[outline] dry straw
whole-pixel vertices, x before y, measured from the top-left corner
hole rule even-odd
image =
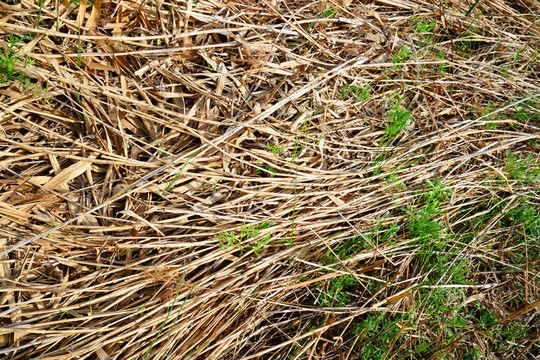
[[[538,117],[539,83],[539,2],[467,1],[247,1],[12,1],[0,2],[0,31],[3,59],[0,97],[0,358],[13,359],[324,359],[363,358],[358,346],[370,336],[352,329],[372,314],[392,315],[413,310],[414,314],[382,352],[384,358],[422,358],[449,353],[475,336],[465,332],[449,343],[437,342],[437,333],[424,317],[428,303],[420,300],[422,293],[453,286],[447,279],[425,285],[433,269],[424,267],[421,247],[410,223],[431,185],[440,184],[453,195],[438,203],[435,219],[450,234],[468,236],[467,224],[491,210],[486,204],[498,197],[508,202],[453,259],[486,264],[504,264],[520,275],[529,299],[538,299],[538,258],[510,264],[505,256],[513,244],[493,245],[503,236],[494,229],[498,221],[527,198],[539,209],[538,182],[524,182],[508,173],[508,156],[529,160],[528,168],[538,166],[540,122],[511,116],[522,108]],[[506,274],[472,277],[472,285],[455,285],[469,296],[463,306],[497,294]],[[340,245],[353,237],[367,245],[352,256],[342,256]],[[358,284],[344,289],[345,304],[340,302],[331,282],[345,277]],[[424,356],[413,351],[423,340],[434,343],[435,350]],[[509,320],[532,310],[526,307],[504,314]],[[441,252],[461,248],[458,235]],[[390,240],[383,236],[394,223],[397,228]],[[485,185],[489,179],[503,179],[494,186]]]

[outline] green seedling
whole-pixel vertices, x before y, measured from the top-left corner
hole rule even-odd
[[[277,171],[276,170],[273,166],[265,164],[261,165],[258,165],[256,169],[255,169],[258,175],[262,177],[275,177]]]
[[[510,151],[508,151],[506,155],[506,162],[503,171],[508,179],[519,181],[524,184],[527,184],[540,182],[540,165],[536,156],[529,155],[527,156],[517,156]]]
[[[18,54],[20,46],[33,38],[29,35],[18,36],[10,34],[4,42],[5,46],[0,52],[0,83],[6,83],[9,81],[16,81],[22,84],[23,89],[37,95],[39,94],[38,85],[32,82],[30,78],[25,74],[15,69],[16,65],[22,63],[24,68],[34,63],[33,59],[27,55],[25,57]]]
[[[387,139],[390,140],[394,138],[406,128],[412,118],[412,116],[408,109],[402,106],[401,101],[397,100],[391,107],[387,115],[389,122],[386,126],[385,130]]]
[[[59,320],[63,320],[61,319],[65,317],[67,319],[68,319],[72,317],[70,313],[68,312],[70,311],[66,311],[64,312],[63,312],[61,316],[60,315]]]
[[[334,8],[330,8],[323,11],[318,15],[316,20],[312,23],[310,24],[306,30],[307,33],[311,32],[318,21],[319,19],[324,18],[329,18],[337,14],[337,10],[333,9]]]
[[[412,54],[410,50],[407,46],[403,46],[397,53],[392,56],[392,63],[397,64],[406,62],[411,58]],[[402,69],[402,65],[395,65],[391,68],[396,71]]]
[[[239,250],[243,252],[249,249],[253,250],[257,257],[259,255],[259,251],[264,248],[264,246],[270,242],[271,238],[271,234],[269,234],[259,241],[254,245],[247,244],[247,241],[257,236],[262,230],[275,224],[274,222],[264,221],[258,225],[242,225],[239,235],[233,232],[221,232],[217,238],[222,248],[226,249],[234,246],[238,246]]]
[[[416,208],[410,206],[406,211],[408,215],[408,219],[407,228],[410,234],[420,246],[420,253],[423,263],[434,256],[440,251],[444,251],[447,245],[446,244],[447,239],[440,233],[446,228],[436,218],[442,214],[439,206],[451,195],[451,191],[444,188],[439,180],[431,181],[426,181],[429,191],[419,198],[420,206]]]
[[[340,98],[343,100],[350,99],[354,99],[355,102],[365,101],[365,100],[369,99],[370,95],[371,88],[369,84],[367,84],[362,88],[355,85],[347,85],[340,89]]]
[[[274,145],[267,142],[267,150],[272,153],[275,154],[280,154],[284,153],[284,146],[282,145]]]
[[[432,20],[430,21],[429,19],[422,17],[414,16],[409,19],[409,25],[411,25],[415,30],[415,32],[423,34],[424,33],[431,33],[434,31],[436,24],[436,20]]]
[[[328,281],[328,291],[323,291],[322,295],[319,299],[321,306],[326,307],[342,307],[346,306],[350,303],[351,297],[347,292],[347,288],[353,287],[359,285],[359,283],[357,279],[351,275],[343,275],[334,278]]]
[[[39,5],[38,3],[39,8],[37,21],[36,26],[37,29],[41,28],[40,27],[40,23],[42,10],[43,0],[39,0]]]

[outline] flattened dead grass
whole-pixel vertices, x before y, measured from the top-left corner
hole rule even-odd
[[[1,69],[0,100],[0,356],[11,359],[339,359],[530,358],[538,354],[539,315],[540,159],[539,3],[535,0],[466,2],[383,1],[361,4],[355,1],[73,1],[0,2]]]

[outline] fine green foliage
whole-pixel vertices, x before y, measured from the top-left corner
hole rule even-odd
[[[32,39],[30,35],[23,35],[19,36],[10,34],[4,42],[3,48],[0,52],[0,84],[9,82],[10,81],[15,81],[21,84],[26,91],[37,93],[37,84],[32,83],[31,79],[23,72],[16,69],[16,65],[22,65],[24,68],[35,63],[30,56],[22,56],[18,54],[20,47]]]
[[[509,150],[506,155],[506,162],[503,170],[507,178],[509,179],[518,181],[522,185],[527,185],[533,183],[540,183],[540,165],[538,157],[529,154],[525,156],[521,155],[515,155]]]
[[[398,71],[403,69],[403,66],[399,63],[404,63],[408,61],[411,57],[412,55],[411,51],[408,46],[403,46],[399,51],[392,56],[392,63],[397,64],[392,67],[393,70]]]
[[[234,246],[238,246],[239,250],[244,252],[252,249],[256,256],[259,256],[259,251],[263,249],[265,245],[269,243],[271,239],[271,234],[267,234],[264,238],[260,239],[254,244],[249,244],[248,241],[254,238],[264,229],[274,225],[274,222],[264,221],[257,225],[243,225],[241,228],[239,233],[225,231],[220,233],[217,238],[222,248],[226,249]]]
[[[267,143],[267,147],[268,151],[274,154],[280,154],[284,153],[284,146],[282,145],[278,145],[270,144],[268,141]]]
[[[262,177],[275,177],[276,173],[276,169],[272,166],[267,164],[260,164],[260,162],[257,166],[257,168],[255,169],[258,175]]]
[[[351,99],[355,102],[359,102],[364,101],[370,98],[372,89],[368,83],[364,87],[360,87],[355,85],[346,85],[340,89],[340,97],[342,100]]]
[[[387,117],[389,122],[386,126],[385,130],[386,136],[389,140],[394,138],[402,132],[407,126],[412,118],[412,116],[409,110],[401,105],[401,101],[399,100],[393,103],[388,112]]]

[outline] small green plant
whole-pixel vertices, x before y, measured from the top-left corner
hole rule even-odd
[[[396,315],[392,315],[385,312],[379,313],[369,313],[356,324],[353,329],[353,333],[358,336],[358,341],[355,346],[359,349],[359,359],[373,359],[382,360],[387,358],[388,352],[391,348],[391,344],[398,342],[401,338],[400,333],[400,328],[408,323],[409,314],[407,313]]]
[[[385,244],[395,237],[399,229],[399,225],[396,223],[386,224],[380,219],[372,228],[372,230],[361,236],[353,236],[340,241],[336,248],[332,251],[328,250],[327,254],[320,261],[325,265],[338,265],[340,260],[345,260],[353,257],[361,252],[373,249],[373,247],[381,244]]]
[[[305,117],[300,134],[300,136],[296,138],[293,149],[292,157],[290,161],[291,163],[299,157],[303,149],[307,146],[308,136],[309,131],[311,126],[313,117],[325,111],[328,107],[325,107],[318,110],[312,112],[312,113]],[[299,114],[294,118],[296,119],[302,115],[300,111]],[[302,106],[302,110],[307,106],[307,102]]]
[[[4,42],[5,46],[0,52],[0,83],[6,83],[9,81],[16,81],[22,84],[23,89],[38,94],[37,84],[32,83],[31,79],[25,74],[15,69],[15,64],[22,63],[24,68],[33,64],[34,62],[32,58],[28,56],[22,56],[18,54],[21,45],[32,39],[30,35],[24,35],[18,36],[10,34]]]
[[[540,164],[536,162],[538,158],[529,154],[528,156],[518,156],[514,154],[509,150],[506,155],[506,161],[503,172],[505,173],[507,178],[511,180],[516,180],[526,184],[540,181]]]
[[[351,297],[347,292],[347,288],[353,287],[359,285],[359,283],[357,279],[351,275],[343,275],[334,278],[328,281],[328,290],[322,291],[322,295],[319,299],[321,306],[326,307],[342,307],[346,306],[350,303]]]
[[[524,101],[517,105],[517,111],[510,115],[511,117],[524,122],[532,122],[540,125],[540,101],[537,97],[536,99],[532,99]]]
[[[164,328],[174,307],[182,286],[184,282],[184,277],[182,280],[178,288],[175,296],[171,305],[168,310],[167,314],[158,332],[154,338],[152,342],[144,354],[141,360],[144,360],[148,355],[158,339]],[[169,340],[173,329],[180,314],[182,309],[187,301],[194,287],[192,287],[189,291],[184,300],[178,311],[176,316],[172,324],[168,335],[167,340]]]
[[[238,246],[239,250],[243,252],[250,249],[254,251],[255,255],[259,257],[259,251],[264,248],[264,246],[270,242],[271,238],[271,234],[266,235],[265,237],[261,239],[254,245],[247,244],[247,241],[257,236],[262,230],[275,224],[274,222],[264,221],[257,225],[243,225],[240,230],[240,234],[236,234],[233,232],[221,232],[218,236],[218,240],[222,248],[226,249],[234,246]]]
[[[264,164],[262,165],[257,165],[259,166],[255,169],[258,175],[262,177],[275,177],[276,173],[276,169],[272,166],[270,165]]]
[[[387,118],[390,122],[386,126],[385,130],[387,139],[390,140],[396,137],[400,132],[406,128],[412,118],[412,116],[408,109],[402,106],[400,100],[397,100],[391,107],[387,114]]]
[[[369,99],[371,95],[371,91],[372,91],[370,84],[366,84],[362,89],[363,90],[359,93],[357,97],[357,101],[364,101]]]
[[[274,145],[267,142],[267,150],[272,153],[275,154],[280,154],[284,153],[284,146],[282,145]]]
[[[349,93],[353,92],[358,89],[358,87],[354,85],[345,85],[344,87],[339,90],[340,94],[340,98],[343,100],[347,99],[349,95]]]
[[[410,50],[407,46],[403,46],[397,53],[393,54],[392,59],[392,63],[397,64],[406,62],[411,58],[412,54]],[[391,68],[396,71],[402,69],[402,65],[395,65]]]
[[[412,26],[417,33],[432,33],[435,28],[436,24],[436,20],[431,20],[423,17],[413,16],[409,19],[409,25]]]
[[[371,94],[370,95],[371,89],[370,84],[366,84],[363,88],[355,85],[346,85],[339,90],[341,100],[352,99],[356,102],[364,101],[370,98]]]
[[[502,113],[498,113],[493,115],[488,115],[491,113],[497,110],[496,106],[491,102],[489,102],[486,106],[483,111],[483,116],[482,120],[488,122],[484,127],[488,130],[493,130],[497,128],[499,124],[494,121],[498,119],[503,115]]]
[[[164,196],[169,192],[178,180],[182,174],[184,170],[189,163],[198,152],[199,151],[195,151],[181,167],[179,171],[178,172],[169,183],[166,188],[158,199],[159,202],[162,198]]]
[[[62,318],[66,318],[67,319],[72,318],[72,315],[68,312],[70,311],[64,311],[59,318],[59,320],[62,320]]]
[[[428,191],[420,197],[419,201],[420,205],[417,209],[411,206],[407,209],[408,219],[407,229],[412,237],[417,239],[417,242],[420,246],[420,254],[422,259],[426,260],[433,256],[437,252],[446,250],[446,239],[441,233],[445,226],[440,223],[436,218],[441,214],[440,205],[451,195],[451,191],[444,188],[439,179],[432,181],[427,179]]]
[[[449,67],[448,65],[444,63],[439,63],[438,66],[439,74],[445,74],[449,73]],[[446,53],[443,51],[439,51],[437,54],[438,59],[442,61],[446,60]]]

